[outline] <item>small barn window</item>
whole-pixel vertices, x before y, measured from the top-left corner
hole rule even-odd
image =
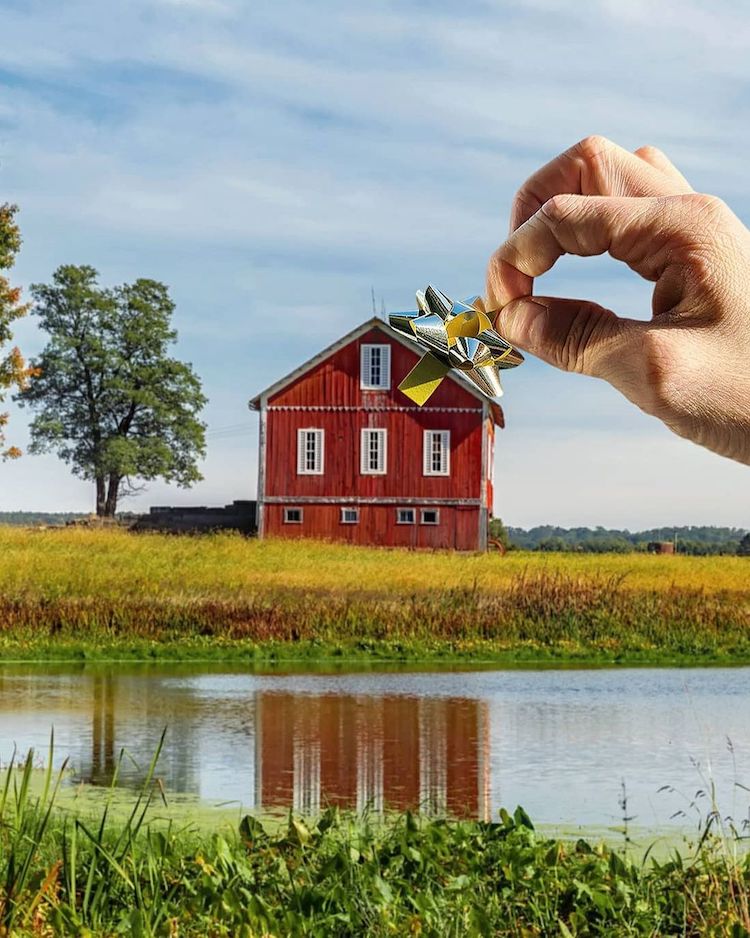
[[[390,369],[391,347],[386,344],[361,344],[360,388],[365,389],[390,389]]]
[[[322,475],[324,466],[324,433],[322,429],[312,428],[306,428],[297,430],[297,473],[301,475],[307,474],[316,475]]]
[[[360,453],[360,468],[361,474],[385,474],[387,470],[387,431],[383,428],[363,428],[361,432]]]
[[[359,509],[355,507],[341,507],[341,524],[355,524],[359,523]]]
[[[446,476],[450,474],[450,430],[424,430],[423,474],[427,476],[439,475]]]
[[[303,520],[303,510],[300,506],[295,508],[289,507],[284,509],[284,524],[301,524]]]
[[[415,508],[399,508],[396,510],[397,520],[397,524],[406,525],[411,525],[415,524]]]
[[[436,509],[421,509],[421,524],[426,525],[439,525],[439,511]]]

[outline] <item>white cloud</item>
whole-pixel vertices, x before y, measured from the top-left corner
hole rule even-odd
[[[356,7],[338,0],[260,4],[230,0],[142,0],[118,7],[89,0],[37,1],[3,10],[3,76],[0,80],[0,181],[7,196],[21,203],[25,246],[17,271],[24,282],[47,279],[58,262],[92,262],[110,282],[145,274],[168,281],[177,300],[182,352],[205,378],[215,427],[244,420],[247,397],[369,315],[371,283],[393,309],[411,306],[414,289],[430,279],[457,295],[481,289],[485,259],[502,236],[513,190],[539,162],[589,132],[603,132],[633,148],[648,141],[669,150],[699,188],[718,192],[747,215],[746,155],[750,141],[744,63],[750,48],[749,16],[734,4],[589,2],[575,5],[559,0],[420,5],[400,2]],[[743,509],[736,467],[670,439],[651,448],[652,426],[603,387],[532,367],[507,379],[509,429],[503,436],[514,508],[501,514],[538,521],[604,517],[624,525],[668,498],[684,522],[704,510],[722,515]],[[631,315],[648,311],[648,287],[615,272],[612,264],[566,264],[546,280],[549,292],[588,294]],[[253,488],[254,444],[217,439],[197,501],[247,496]],[[52,492],[62,473],[54,461],[27,459],[22,469],[0,465],[0,507],[39,507],[38,491]],[[551,456],[575,479],[593,461],[629,495],[615,500],[606,485],[593,484],[563,500],[538,486]],[[701,473],[720,498],[696,500],[692,487]],[[29,323],[17,333],[32,352],[40,342]],[[685,469],[683,487],[668,481],[675,462]],[[645,472],[639,447],[648,445],[653,471]],[[621,429],[603,436],[602,426],[612,418]],[[268,309],[275,310],[279,330],[269,326]],[[154,488],[141,504],[168,494]],[[549,430],[555,419],[565,426],[563,434]],[[79,498],[74,483],[63,499]]]

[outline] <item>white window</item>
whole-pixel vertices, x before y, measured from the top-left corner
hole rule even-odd
[[[421,518],[420,523],[424,525],[439,525],[439,511],[436,509],[421,509]]]
[[[387,429],[362,428],[361,432],[360,453],[360,468],[361,474],[386,474],[387,468]]]
[[[415,508],[399,508],[396,510],[397,524],[406,525],[411,525],[415,524]]]
[[[390,389],[390,367],[391,347],[386,344],[361,344],[361,353],[360,388],[365,389]]]
[[[424,430],[423,472],[425,476],[439,475],[446,476],[450,474],[450,431],[444,430]]]
[[[294,508],[290,507],[284,509],[284,524],[301,524],[303,520],[303,509],[299,507]]]
[[[324,430],[315,428],[306,428],[297,430],[297,474],[323,475],[324,463]]]
[[[359,509],[354,507],[341,507],[341,524],[359,524]]]

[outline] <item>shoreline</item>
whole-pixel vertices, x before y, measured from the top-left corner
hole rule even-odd
[[[698,654],[691,652],[680,654],[657,649],[631,650],[615,653],[611,649],[523,646],[498,648],[491,643],[469,642],[465,644],[448,642],[418,643],[359,642],[341,643],[305,642],[287,643],[169,640],[150,642],[126,639],[100,644],[88,641],[39,640],[27,642],[0,641],[0,666],[31,664],[154,664],[239,666],[269,670],[322,669],[330,671],[388,668],[400,669],[517,670],[552,670],[650,668],[737,668],[750,666],[750,651],[740,654],[731,652]]]

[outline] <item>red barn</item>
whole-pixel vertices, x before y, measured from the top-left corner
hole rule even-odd
[[[502,410],[454,369],[422,408],[417,406],[396,387],[422,354],[419,348],[376,317],[367,321],[251,400],[250,407],[260,412],[258,502],[258,536],[311,537],[387,546],[481,550],[487,547],[488,522],[493,502],[492,478],[495,425],[503,426]]]

